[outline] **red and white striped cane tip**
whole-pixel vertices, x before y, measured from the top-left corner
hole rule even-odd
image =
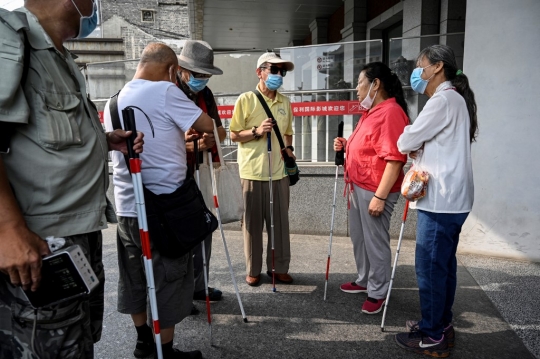
[[[153,259],[152,258],[151,248],[150,243],[149,233],[148,232],[143,230],[141,234],[141,243],[144,256],[149,260]]]
[[[206,304],[207,314],[208,322],[211,326],[212,320],[210,306],[210,302],[209,297],[208,295],[206,298]]]
[[[139,159],[135,158],[131,158],[129,161],[129,163],[132,174],[141,172],[141,165],[142,161]]]
[[[160,333],[160,327],[159,322],[158,320],[154,320],[153,322],[154,332],[155,335],[159,335]]]

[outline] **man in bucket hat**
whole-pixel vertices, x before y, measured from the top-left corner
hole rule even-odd
[[[271,132],[274,125],[264,110],[255,93],[247,92],[241,95],[236,102],[230,126],[232,140],[238,143],[238,160],[243,191],[245,211],[243,221],[244,245],[247,272],[246,281],[251,287],[259,284],[262,267],[263,239],[262,234],[264,221],[270,237],[269,172],[266,135]],[[276,281],[283,283],[292,283],[293,279],[288,273],[290,258],[290,242],[288,213],[289,203],[289,180],[285,170],[277,137],[272,134],[272,179],[275,263]],[[293,63],[282,59],[275,53],[269,52],[262,55],[257,61],[256,72],[259,79],[257,89],[262,95],[272,113],[283,136],[288,155],[293,158],[292,135],[292,111],[289,99],[278,92],[286,72],[294,69]],[[267,274],[272,278],[272,253],[267,249]]]
[[[213,50],[207,42],[198,40],[187,40],[178,59],[177,85],[186,95],[190,99],[212,118],[215,120],[220,142],[225,139],[226,133],[219,116],[217,105],[210,89],[206,86],[212,75],[220,75],[224,72],[213,64],[214,57]],[[206,261],[207,265],[206,270],[209,279],[209,267],[212,244],[212,236],[211,234],[193,250],[194,272],[194,279],[195,285],[193,299],[202,301],[206,300],[203,266],[202,245],[205,246]],[[199,153],[199,162],[202,162],[203,151],[210,150],[217,155],[214,135],[212,131],[208,133],[198,133],[194,140],[198,141]],[[185,147],[188,154],[188,167],[193,171],[195,164],[195,158],[193,152],[194,147],[193,142],[188,142]],[[219,289],[208,287],[210,301],[217,301],[221,299],[222,293]],[[191,313],[196,314],[198,310],[194,307]]]

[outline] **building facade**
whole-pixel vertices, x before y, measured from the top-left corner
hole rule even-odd
[[[540,189],[537,185],[540,168],[537,140],[540,133],[539,107],[535,89],[539,76],[533,64],[540,55],[540,48],[536,45],[540,36],[540,3],[536,0],[335,0],[315,0],[308,2],[299,0],[277,1],[265,5],[264,1],[188,0],[190,8],[190,26],[198,31],[197,36],[218,49],[230,51],[292,47],[380,39],[382,46],[380,59],[401,72],[405,87],[416,56],[422,48],[437,42],[452,46],[476,94],[480,132],[477,142],[472,145],[475,188],[475,205],[463,229],[460,251],[540,261]],[[322,227],[329,225],[331,193],[321,192],[321,188],[331,188],[333,169],[326,170],[321,162],[316,167],[301,164],[307,176],[328,173],[328,178],[317,177],[320,183],[309,190],[303,191],[301,183],[292,190],[293,201],[291,207],[299,232],[316,230],[322,234]],[[353,87],[359,68],[349,64],[355,56],[354,50],[343,50],[343,81]],[[413,120],[427,99],[407,91]],[[298,92],[314,75],[306,70],[289,90]],[[210,83],[215,93],[228,90],[219,86],[223,80]],[[324,197],[313,199],[313,188]],[[341,226],[346,226],[346,215],[342,214]],[[375,60],[378,56],[366,56],[364,51],[364,59]],[[319,89],[330,88],[321,83]],[[324,133],[332,132],[323,126]],[[399,48],[399,56],[392,53]],[[310,121],[318,121],[313,115]]]
[[[159,1],[153,0],[101,0],[102,34],[103,38],[120,38],[124,41],[125,54],[124,59],[137,59],[144,48],[148,43],[156,41],[164,42],[171,46],[175,51],[179,52],[185,40],[190,38],[187,0],[174,1],[168,0]]]
[[[260,0],[189,0],[171,5],[164,2],[141,1],[129,3],[114,2],[116,14],[103,18],[104,33],[115,34],[127,41],[125,59],[136,59],[148,41],[164,39],[166,32],[176,32],[207,41],[216,51],[216,64],[225,70],[223,76],[214,76],[209,83],[219,103],[230,107],[238,93],[252,90],[256,84],[255,63],[261,53],[271,48],[294,60],[297,68],[286,77],[283,89],[295,103],[354,100],[354,89],[360,66],[369,61],[383,61],[396,71],[405,87],[413,121],[428,99],[409,90],[408,79],[419,51],[429,45],[439,43],[451,46],[476,95],[480,135],[472,147],[475,188],[475,204],[463,229],[459,251],[540,261],[540,189],[536,185],[540,164],[536,142],[540,127],[537,119],[539,110],[535,87],[539,76],[534,69],[534,62],[540,55],[540,48],[535,46],[540,35],[540,3],[536,0],[372,0],[278,0],[271,2]],[[343,119],[350,134],[358,115],[302,115],[295,116],[295,146],[303,180],[291,189],[291,230],[296,233],[325,234],[329,232],[334,172],[331,144],[337,121]],[[335,234],[348,235],[346,200],[339,198]],[[108,71],[119,81],[105,95],[130,78],[131,65],[125,64],[121,70],[100,68],[101,76]],[[409,214],[406,233],[412,239],[415,234],[415,211]],[[398,203],[394,216],[399,219],[404,203]],[[168,10],[174,6],[187,25]],[[399,220],[393,222],[393,233],[398,234]],[[182,23],[184,27],[166,23],[165,19]],[[153,25],[145,23],[151,16],[153,11]],[[166,38],[170,42],[178,41],[182,39]]]

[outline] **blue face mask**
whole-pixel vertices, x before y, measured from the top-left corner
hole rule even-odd
[[[96,1],[92,0],[93,6],[92,14],[88,16],[83,16],[74,1],[72,0],[72,2],[76,9],[79,13],[81,17],[80,22],[79,33],[76,38],[84,38],[90,35],[94,31],[97,26],[98,19],[97,12],[97,8]]]
[[[433,65],[433,64],[423,68],[419,67],[415,68],[411,74],[410,81],[412,89],[416,92],[420,94],[424,94],[425,91],[429,81],[434,75],[434,73],[429,79],[425,80],[421,77],[421,76],[425,68],[427,68]]]
[[[270,90],[273,91],[277,90],[277,89],[282,86],[283,80],[282,76],[279,75],[269,74],[267,79],[265,82],[266,87]]]
[[[190,78],[187,84],[192,91],[196,93],[197,93],[204,89],[206,86],[209,80],[208,78],[204,79],[200,79],[196,78],[190,73]]]

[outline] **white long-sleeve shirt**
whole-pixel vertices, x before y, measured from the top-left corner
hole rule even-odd
[[[471,211],[474,197],[474,189],[471,156],[470,131],[470,119],[465,100],[453,87],[450,81],[439,84],[434,94],[427,102],[424,108],[412,125],[406,126],[404,132],[398,140],[398,148],[403,154],[418,150],[424,144],[424,151],[421,163],[430,175],[426,196],[417,202],[416,208],[427,211],[441,213],[465,213]]]

